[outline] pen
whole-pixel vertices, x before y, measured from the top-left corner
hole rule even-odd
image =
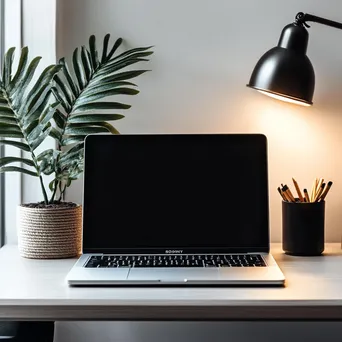
[[[306,188],[303,190],[306,201],[307,202],[308,202],[309,204],[310,200],[307,189]]]
[[[292,178],[293,182],[299,198],[301,202],[304,202],[304,199],[301,192],[297,182],[294,178]]]
[[[277,189],[281,196],[284,201],[288,201],[287,200],[285,196],[282,192],[279,186]]]
[[[324,190],[320,197],[319,201],[323,201],[325,198],[331,187],[333,183],[334,182],[330,181],[327,184],[327,185]]]

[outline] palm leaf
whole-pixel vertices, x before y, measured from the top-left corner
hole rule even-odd
[[[25,158],[13,157],[4,157],[0,159],[0,167],[1,167],[8,164],[13,163],[20,162],[18,163],[23,163],[30,166],[35,167],[35,165],[33,161]]]
[[[9,166],[8,167],[4,167],[0,168],[0,173],[9,172],[18,172],[23,173],[28,175],[37,177],[38,175],[38,173],[36,172],[30,171],[21,167]]]
[[[131,106],[125,103],[112,100],[114,96],[128,96],[137,95],[139,91],[135,83],[129,81],[149,71],[145,69],[137,69],[125,70],[125,68],[148,60],[147,58],[153,53],[149,47],[137,48],[125,51],[118,55],[115,55],[122,43],[122,38],[117,39],[114,44],[110,44],[110,35],[106,34],[103,39],[101,55],[97,49],[97,41],[94,35],[90,36],[88,47],[82,46],[75,49],[69,65],[64,57],[59,60],[63,68],[63,73],[55,77],[55,84],[52,91],[60,106],[54,111],[53,118],[56,126],[50,130],[50,135],[56,139],[57,145],[62,153],[58,159],[56,167],[58,171],[55,178],[58,181],[63,181],[67,187],[71,180],[78,178],[83,169],[82,163],[84,140],[87,135],[101,133],[121,134],[110,122],[125,118],[121,113],[111,113],[115,111],[128,110]]]
[[[21,142],[12,140],[4,139],[0,139],[0,144],[9,145],[16,147],[25,151],[28,152],[30,151],[30,149],[29,145],[26,144]]]
[[[106,121],[104,122],[118,120],[124,118],[124,115],[118,114],[92,114],[94,115],[88,114],[90,115],[76,114],[78,115],[74,115],[69,119],[69,123],[86,123],[101,122]]]
[[[45,139],[49,134],[51,127],[50,121],[54,113],[55,105],[50,105],[52,80],[61,68],[60,64],[47,66],[37,78],[35,76],[41,57],[35,57],[29,63],[28,56],[28,48],[24,47],[21,51],[18,65],[12,78],[13,61],[15,49],[12,48],[7,51],[2,67],[2,78],[0,84],[0,137],[5,138],[0,141],[0,144],[9,145],[13,146],[30,153],[31,159],[7,156],[0,159],[1,172],[12,172],[16,171],[38,176],[37,163],[35,158],[34,151]],[[6,167],[3,166],[15,162],[28,165],[32,167],[37,168],[35,172],[19,167],[10,166]],[[18,138],[24,141],[17,141],[8,138]],[[33,82],[33,77],[37,80]]]

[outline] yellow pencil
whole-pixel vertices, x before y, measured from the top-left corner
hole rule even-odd
[[[301,202],[304,202],[304,197],[303,197],[297,182],[294,178],[292,178],[293,182],[299,198]]]
[[[313,182],[310,194],[310,202],[313,202],[313,200],[315,196],[315,192],[316,186],[318,181],[316,177]]]
[[[314,202],[318,202],[319,199],[324,189],[325,185],[325,183],[322,183],[319,189],[316,194]]]

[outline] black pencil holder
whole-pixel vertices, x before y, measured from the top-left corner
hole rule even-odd
[[[322,254],[324,250],[325,232],[325,201],[309,203],[288,202],[282,201],[282,240],[283,250],[286,254],[300,256],[317,256]]]

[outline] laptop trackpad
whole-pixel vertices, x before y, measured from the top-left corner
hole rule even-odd
[[[185,282],[193,280],[195,281],[219,279],[219,272],[217,268],[131,268],[127,279],[130,281],[157,281],[164,282],[162,281],[171,282]]]

